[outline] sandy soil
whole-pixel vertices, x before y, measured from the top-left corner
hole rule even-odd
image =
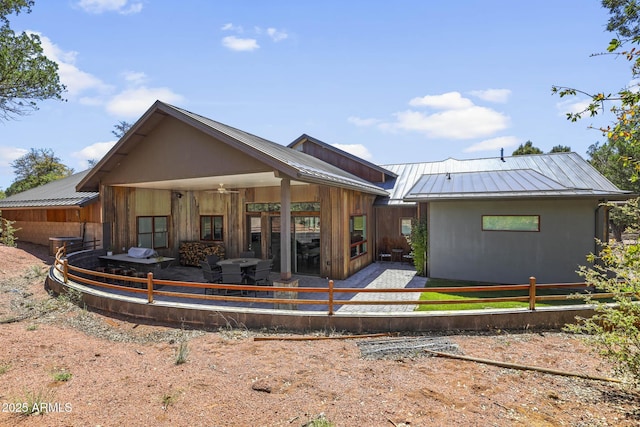
[[[73,298],[55,298],[44,291],[42,274],[50,260],[46,248],[23,244],[19,249],[0,246],[0,426],[303,426],[323,418],[339,426],[627,426],[640,425],[640,399],[634,391],[615,383],[504,368],[465,361],[426,356],[421,350],[376,359],[362,357],[363,344],[387,338],[286,340],[290,338],[326,338],[323,334],[295,335],[279,331],[252,331],[236,328],[202,331],[143,324],[90,312],[72,303]],[[612,377],[611,366],[595,354],[577,337],[555,331],[536,332],[488,331],[483,334],[454,334],[436,337],[457,346],[460,354],[603,377]],[[23,415],[17,410],[39,404],[50,410],[43,414]],[[180,347],[187,350],[184,363],[177,364]],[[281,340],[255,340],[276,337]]]

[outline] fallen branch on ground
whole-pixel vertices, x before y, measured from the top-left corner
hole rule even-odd
[[[318,340],[344,339],[370,338],[377,337],[381,337],[392,336],[395,334],[389,333],[382,333],[378,334],[353,335],[337,336],[320,336],[298,337],[254,337],[254,341],[295,341]]]
[[[521,370],[527,370],[534,371],[556,375],[577,377],[586,379],[610,382],[622,383],[621,380],[614,378],[601,377],[563,371],[539,367],[529,366],[478,358],[434,351],[426,349],[424,351],[435,356],[456,359],[469,361],[491,365],[507,368]]]

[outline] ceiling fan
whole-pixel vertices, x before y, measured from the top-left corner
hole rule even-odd
[[[234,190],[230,190],[226,188],[225,188],[223,183],[219,183],[219,188],[217,188],[217,192],[220,194],[226,194],[235,193],[239,193],[239,191]]]

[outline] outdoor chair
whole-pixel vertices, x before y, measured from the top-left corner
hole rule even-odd
[[[222,275],[221,270],[217,269],[212,269],[209,264],[205,261],[200,261],[200,266],[201,266],[204,278],[208,283],[220,283],[222,279]],[[213,294],[213,289],[205,289],[205,294],[207,294],[207,291],[211,291]]]
[[[245,280],[245,277],[239,264],[232,264],[223,264],[221,271],[221,277],[222,283],[227,284],[244,284]]]
[[[255,269],[247,273],[245,277],[249,284],[257,285],[261,285],[268,286],[270,283],[271,260],[262,260],[257,264]],[[255,292],[257,297],[257,290],[256,292]]]
[[[212,254],[206,256],[206,260],[209,265],[212,269],[219,268],[219,267],[217,264],[219,260],[220,262],[220,258],[218,255]]]
[[[255,258],[255,251],[243,251],[242,253],[241,251],[239,258]]]

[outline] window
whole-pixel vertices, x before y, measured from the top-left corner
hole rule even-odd
[[[254,213],[259,212],[280,212],[281,208],[281,203],[248,203],[246,206],[246,211]],[[293,212],[320,212],[320,203],[316,202],[293,202],[290,209]]]
[[[540,232],[540,215],[482,215],[482,231],[515,231]]]
[[[401,218],[400,221],[400,234],[403,236],[409,236],[411,235],[412,223],[412,218]]]
[[[223,216],[200,216],[200,239],[207,241],[223,241]]]
[[[366,216],[351,216],[349,221],[350,241],[350,248],[351,258],[359,256],[367,252],[367,243]]]
[[[137,218],[137,243],[139,247],[154,248],[152,249],[168,247],[168,217],[164,216],[146,216]]]

